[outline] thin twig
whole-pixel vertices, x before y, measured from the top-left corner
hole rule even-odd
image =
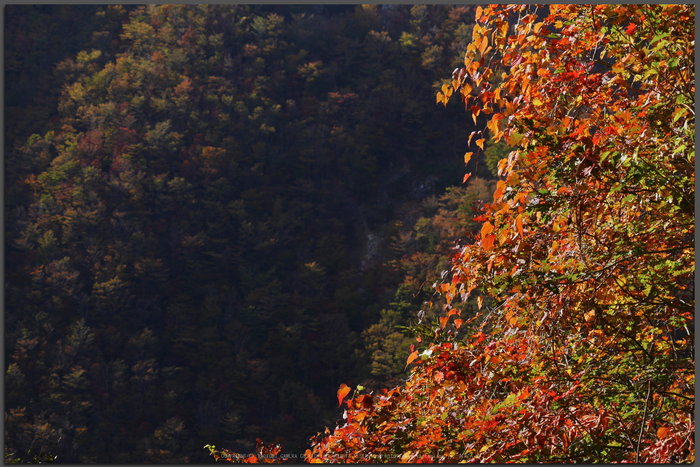
[[[636,458],[635,462],[640,464],[639,455],[639,450],[641,442],[643,432],[644,428],[644,424],[646,420],[647,410],[648,406],[649,398],[651,394],[651,379],[648,382],[648,391],[646,399],[644,408],[644,412],[639,435],[635,455],[636,453]]]

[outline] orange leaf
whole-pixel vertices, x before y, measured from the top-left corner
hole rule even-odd
[[[467,83],[463,83],[461,88],[460,91],[461,95],[467,100],[472,90],[472,87]]]
[[[483,10],[481,6],[477,6],[475,18],[475,21],[478,21],[481,16],[482,16]]]
[[[459,89],[467,73],[466,69],[464,68],[457,68],[453,71],[452,78],[452,86],[455,90]]]
[[[660,427],[657,431],[657,435],[659,439],[663,439],[667,436],[669,431],[670,431],[668,427]]]
[[[483,55],[488,45],[488,36],[486,35],[484,35],[479,46],[479,50],[482,55]]]
[[[466,182],[471,175],[471,173],[467,173],[467,175],[466,173],[463,179],[463,183],[467,183]]]
[[[478,298],[477,296],[477,304],[479,309],[483,308],[482,307],[483,301],[483,296],[479,296]]]
[[[463,323],[463,320],[461,319],[455,319],[454,323],[456,328],[458,329]]]
[[[522,214],[519,214],[516,219],[516,226],[521,238],[525,238],[524,237]]]
[[[337,393],[338,398],[339,402],[339,406],[341,405],[344,398],[351,390],[346,384],[341,384],[340,388]]]
[[[481,245],[484,250],[488,250],[492,247],[496,237],[494,234],[491,234],[487,236],[482,240]]]
[[[470,161],[471,157],[473,154],[473,152],[467,152],[464,157],[465,162],[465,166]]]
[[[492,224],[487,221],[482,227],[481,232],[482,239],[484,239],[487,235],[493,231],[494,227]]]
[[[445,329],[444,328],[449,320],[449,317],[442,317],[438,319],[440,320],[441,328]]]
[[[505,191],[506,185],[505,181],[501,180],[500,179],[497,183],[497,188],[494,194],[494,200],[499,200]]]
[[[409,356],[407,360],[406,366],[405,368],[412,362],[417,359],[419,355],[418,351],[413,351]]]
[[[479,146],[483,151],[483,143],[485,142],[485,138],[480,138],[482,139],[478,139],[476,143],[478,147]]]
[[[440,371],[439,371],[434,374],[434,380],[436,383],[440,383],[443,379],[444,381],[444,374]]]

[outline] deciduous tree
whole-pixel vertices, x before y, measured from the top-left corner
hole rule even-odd
[[[417,365],[405,386],[347,399],[344,421],[331,433],[320,434],[305,457],[312,462],[480,461],[501,462],[693,462],[694,451],[694,5],[553,5],[548,8],[512,5],[478,8],[472,43],[468,45],[464,67],[456,70],[436,98],[446,105],[451,95],[458,95],[475,119],[485,113],[494,141],[505,140],[512,149],[498,164],[500,179],[493,201],[479,219],[483,223],[479,234],[454,257],[451,277],[437,287],[448,299],[440,327],[463,326],[456,303],[481,289],[495,299],[463,342],[444,342],[410,354],[407,363]],[[504,70],[498,83],[491,79],[497,68]],[[476,145],[483,148],[482,134],[475,131]]]

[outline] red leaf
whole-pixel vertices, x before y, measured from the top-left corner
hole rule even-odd
[[[357,401],[361,403],[364,408],[370,408],[373,406],[374,402],[371,396],[369,395],[363,395],[359,397],[358,396]]]
[[[627,26],[626,30],[627,34],[633,34],[636,30],[636,25],[633,23],[631,23]]]

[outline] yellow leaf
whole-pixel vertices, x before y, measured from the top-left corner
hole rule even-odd
[[[499,232],[498,237],[499,244],[502,245],[505,243],[508,237],[509,232],[505,229],[504,229]]]
[[[469,163],[470,160],[472,155],[473,155],[473,152],[467,152],[464,157],[465,165]]]
[[[409,451],[405,453],[400,458],[402,462],[407,463],[412,453],[410,452],[412,451]]]
[[[477,146],[479,146],[483,151],[483,143],[485,142],[485,138],[481,138],[476,141]]]

